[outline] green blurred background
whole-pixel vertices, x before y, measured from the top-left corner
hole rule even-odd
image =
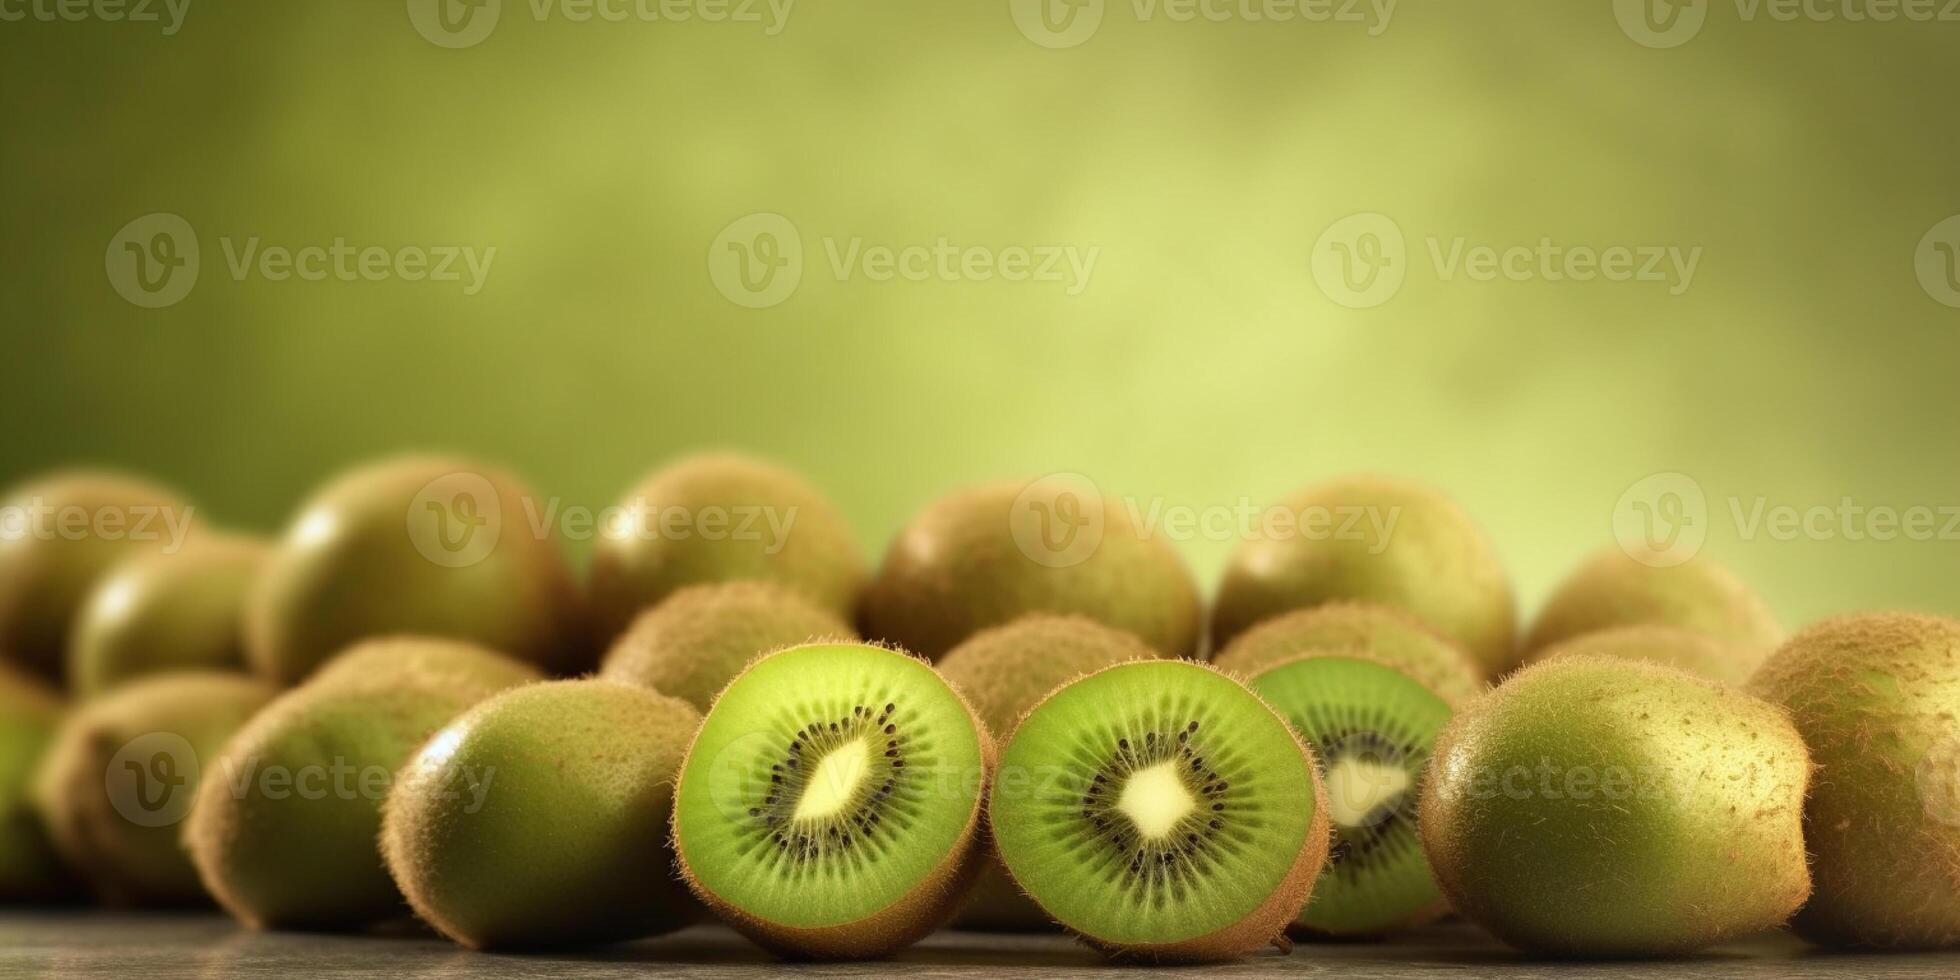
[[[1046,48],[1016,27],[1008,1],[797,3],[773,37],[758,23],[580,21],[547,0],[505,0],[491,33],[455,50],[424,38],[401,0],[301,3],[194,0],[174,37],[155,24],[0,22],[1,412],[0,484],[66,463],[116,463],[178,484],[219,521],[271,530],[331,471],[398,448],[454,449],[512,465],[546,493],[601,507],[659,461],[691,448],[738,446],[787,461],[832,493],[875,552],[918,505],[953,486],[1005,475],[1076,470],[1114,492],[1195,508],[1266,502],[1312,479],[1357,469],[1409,473],[1448,488],[1489,527],[1514,570],[1527,611],[1580,556],[1610,541],[1623,492],[1652,473],[1688,473],[1709,498],[1708,551],[1756,582],[1790,626],[1838,609],[1906,606],[1959,614],[1960,524],[1929,541],[1745,534],[1729,505],[1960,506],[1955,419],[1960,317],[1914,274],[1929,229],[1960,210],[1960,24],[1747,20],[1731,0],[1703,4],[1699,34],[1666,50],[1634,42],[1609,0],[1496,4],[1403,0],[1386,24],[1247,21],[1181,22],[1114,0],[1085,44]],[[1055,282],[836,280],[823,243],[1097,247],[1093,276],[1076,296]],[[254,237],[273,245],[457,245],[497,252],[479,293],[450,282],[234,280],[223,252]],[[1427,249],[1480,244],[1700,247],[1696,276],[1679,296],[1664,283],[1444,279]],[[1317,284],[1312,257],[1323,229],[1356,211],[1387,214],[1407,237],[1406,282],[1386,304],[1350,310]],[[181,303],[144,310],[111,288],[104,253],[127,222],[158,211],[183,216],[201,243],[201,276]],[[722,228],[757,211],[792,220],[806,251],[801,284],[779,305],[750,310],[718,292],[708,267]],[[1183,547],[1210,582],[1232,542],[1202,537]]]

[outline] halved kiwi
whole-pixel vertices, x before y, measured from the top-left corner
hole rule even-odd
[[[948,920],[970,883],[981,836],[981,805],[993,759],[992,741],[963,699],[926,664],[902,652],[863,644],[823,643],[791,648],[757,660],[717,697],[687,755],[675,794],[674,841],[688,884],[718,915],[760,944],[786,956],[856,959],[882,955],[917,940]]]
[[[1453,640],[1402,610],[1378,604],[1358,602],[1335,602],[1277,615],[1247,630],[1211,658],[1217,666],[1245,678],[1307,653],[1356,654],[1388,665],[1408,674],[1450,702],[1458,703],[1482,693],[1486,687],[1480,666]]]
[[[1306,903],[1329,850],[1329,819],[1314,758],[1281,716],[1240,683],[1206,665],[1166,660],[1119,664],[1072,682],[1047,697],[1021,722],[1004,753],[990,809],[996,849],[1012,877],[1049,915],[1090,944],[1114,956],[1166,962],[1199,962],[1233,958],[1279,940]]]
[[[1448,908],[1432,877],[1419,835],[1419,792],[1436,738],[1451,716],[1450,705],[1415,679],[1385,664],[1357,657],[1308,655],[1270,669],[1252,678],[1251,688],[1283,714],[1315,751],[1322,764],[1328,813],[1334,826],[1334,844],[1311,903],[1296,922],[1300,932],[1344,938],[1372,937],[1433,920]]]

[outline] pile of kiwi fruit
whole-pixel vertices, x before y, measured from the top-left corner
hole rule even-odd
[[[582,578],[531,487],[511,472],[460,456],[394,456],[332,476],[272,539],[212,524],[179,492],[106,470],[54,473],[9,491],[7,506],[176,515],[169,537],[10,533],[0,539],[0,904],[214,905],[250,928],[392,935],[408,920],[475,950],[575,949],[630,942],[717,920],[783,959],[853,960],[889,956],[941,929],[1068,934],[1107,958],[1146,963],[1216,963],[1319,943],[1384,940],[1455,914],[1526,954],[1576,958],[1677,957],[1785,927],[1820,947],[1879,950],[1960,948],[1960,620],[1908,612],[1844,615],[1786,636],[1764,600],[1735,574],[1703,557],[1683,563],[1610,547],[1584,560],[1525,623],[1494,543],[1463,507],[1433,486],[1375,475],[1325,479],[1274,504],[1293,513],[1375,511],[1353,534],[1254,537],[1231,555],[1210,605],[1172,542],[1114,497],[1015,479],[952,490],[904,525],[874,568],[842,511],[786,466],[718,452],[671,460],[627,489]],[[1084,547],[1052,554],[1027,536],[1030,507],[1094,528]]]

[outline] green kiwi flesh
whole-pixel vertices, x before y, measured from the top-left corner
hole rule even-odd
[[[773,582],[844,618],[852,617],[868,571],[854,531],[834,505],[802,477],[773,463],[731,452],[685,457],[646,477],[621,503],[632,518],[604,530],[595,545],[589,588],[600,641],[609,644],[642,613],[688,585],[749,580]]]
[[[1410,675],[1451,703],[1460,703],[1483,692],[1486,686],[1480,666],[1451,639],[1406,613],[1386,606],[1353,602],[1336,602],[1274,616],[1243,632],[1212,658],[1216,666],[1245,678],[1307,653],[1347,653],[1382,662]]]
[[[1801,631],[1776,653],[1751,682],[1750,690],[1788,708],[1820,768],[1807,804],[1807,828],[1817,891],[1793,922],[1797,932],[1809,940],[1834,947],[1895,949],[1960,947],[1960,621],[1946,617],[1901,613],[1877,613],[1834,618]]]
[[[538,496],[510,475],[468,460],[409,455],[367,465],[336,478],[306,503],[274,550],[247,604],[247,657],[255,672],[280,686],[295,685],[344,648],[371,637],[404,634],[440,636],[483,645],[559,674],[589,669],[595,659],[581,613],[581,599],[555,532],[540,534],[532,529]]]
[[[1157,652],[1134,636],[1083,617],[1033,614],[1004,625],[980,631],[950,652],[936,664],[940,674],[964,695],[995,739],[1006,739],[1022,716],[1050,692],[1079,677],[1122,662],[1157,658]],[[1015,886],[994,857],[981,872],[968,903],[954,923],[956,927],[989,931],[1053,930],[1055,924]]]
[[[208,534],[178,550],[137,556],[116,565],[99,581],[78,613],[69,650],[68,682],[77,698],[91,698],[134,678],[179,670],[244,671],[243,617],[246,598],[269,550],[256,539]]]
[[[993,757],[992,741],[961,697],[926,664],[904,653],[868,645],[825,643],[792,648],[758,659],[718,696],[689,751],[676,792],[673,836],[686,881],[706,904],[738,930],[783,956],[858,959],[883,955],[919,939],[951,918],[975,870],[983,800]]]
[[[1051,565],[1049,554],[1016,535],[1017,509],[1027,508],[1026,494],[1045,494],[1049,488],[1038,483],[996,483],[950,495],[928,506],[898,534],[866,593],[862,617],[865,634],[896,644],[935,661],[975,632],[1034,613],[1078,614],[1134,634],[1165,656],[1186,656],[1195,652],[1201,625],[1201,603],[1196,583],[1168,541],[1139,527],[1125,504],[1113,498],[1074,498],[1083,525],[1101,529],[1094,548],[1079,557],[1067,551]]]
[[[821,639],[854,641],[857,635],[843,619],[782,587],[762,582],[731,582],[685,587],[640,616],[605,656],[600,676],[606,679],[640,685],[684,700],[705,712],[716,694],[752,660],[764,653]]]
[[[502,689],[512,676],[534,681],[539,675],[514,661],[495,671],[483,666],[494,654],[450,642],[404,656],[399,669],[389,670],[378,652],[390,647],[364,644],[346,655],[368,657],[371,669],[349,672],[330,662],[315,680],[283,694],[237,732],[214,763],[206,766],[183,838],[206,889],[238,920],[254,928],[354,929],[403,915],[406,908],[379,851],[382,806],[398,770],[430,736],[471,706]]]
[[[663,833],[672,815],[672,783],[701,715],[688,703],[641,688],[599,680],[541,683],[505,692],[475,706],[432,737],[403,769],[387,799],[382,838],[388,869],[420,917],[457,942],[476,949],[580,946],[628,940],[682,928],[700,911],[678,876]]]
[[[1303,933],[1345,938],[1375,937],[1437,918],[1448,908],[1432,877],[1420,839],[1418,801],[1435,739],[1452,714],[1449,704],[1414,679],[1385,664],[1353,657],[1309,655],[1264,671],[1253,678],[1249,685],[1291,723],[1319,760],[1335,840],[1312,900],[1296,923]]]
[[[1684,954],[1783,925],[1810,892],[1801,813],[1812,766],[1803,742],[1781,709],[1724,685],[1652,663],[1572,655],[1528,667],[1458,713],[1439,739],[1421,803],[1421,833],[1431,866],[1453,909],[1509,944],[1534,953],[1573,957],[1630,957]]]
[[[1164,660],[1120,664],[1076,680],[1045,698],[1019,725],[1004,752],[989,810],[999,856],[1018,885],[1054,919],[1111,956],[1161,962],[1201,962],[1235,958],[1278,940],[1305,905],[1330,847],[1327,815],[1312,754],[1277,713],[1237,681],[1207,666],[1184,661]]]
[[[70,865],[81,870],[105,901],[115,904],[153,906],[201,904],[208,900],[191,863],[178,844],[186,807],[195,813],[197,779],[215,769],[223,743],[275,695],[270,687],[238,673],[181,672],[155,675],[131,683],[78,708],[65,719],[40,771],[35,794],[55,845]]]
[[[1368,602],[1404,610],[1451,638],[1475,659],[1486,677],[1497,677],[1516,664],[1516,609],[1510,582],[1487,535],[1456,502],[1431,487],[1409,481],[1371,476],[1352,476],[1310,486],[1283,500],[1272,512],[1297,515],[1297,533],[1256,537],[1242,544],[1232,558],[1219,587],[1213,619],[1213,642],[1223,645],[1260,622],[1293,609],[1308,608],[1335,601]]]
[[[1591,557],[1559,584],[1539,612],[1522,645],[1528,655],[1582,635],[1617,626],[1651,624],[1675,626],[1706,634],[1732,648],[1742,670],[1753,671],[1783,639],[1783,632],[1764,600],[1729,570],[1705,556],[1668,565],[1643,552],[1631,553],[1617,546],[1608,546]]]

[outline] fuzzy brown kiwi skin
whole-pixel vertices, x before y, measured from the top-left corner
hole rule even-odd
[[[1314,885],[1324,868],[1332,845],[1332,827],[1326,803],[1327,794],[1316,755],[1273,706],[1246,687],[1247,692],[1276,719],[1302,753],[1313,786],[1315,805],[1309,832],[1289,871],[1267,900],[1235,924],[1204,935],[1172,943],[1152,944],[1125,944],[1106,941],[1061,922],[1079,941],[1116,961],[1166,965],[1194,965],[1232,961],[1269,944],[1286,947],[1289,928],[1309,902]],[[1106,667],[1061,685],[1023,714],[1024,719],[1066,687],[1101,673],[1148,660],[1134,660]],[[1209,664],[1188,660],[1182,661],[1231,679],[1244,688],[1242,680]],[[1052,919],[1056,917],[1017,881],[1016,885]]]
[[[947,855],[919,885],[888,907],[862,920],[819,928],[790,927],[751,915],[716,895],[699,880],[685,858],[681,844],[678,797],[670,825],[670,845],[687,888],[721,920],[774,955],[791,960],[857,960],[881,958],[914,943],[950,923],[983,865],[987,805],[998,755],[994,740],[962,694],[947,684],[973,726],[980,750],[982,773],[975,809]],[[755,658],[723,688],[723,695],[759,663],[781,653],[811,646],[838,645],[822,641],[771,651]],[[930,666],[930,662],[889,644],[852,642],[845,645],[871,646]],[[698,728],[679,769],[686,772],[704,727]]]

